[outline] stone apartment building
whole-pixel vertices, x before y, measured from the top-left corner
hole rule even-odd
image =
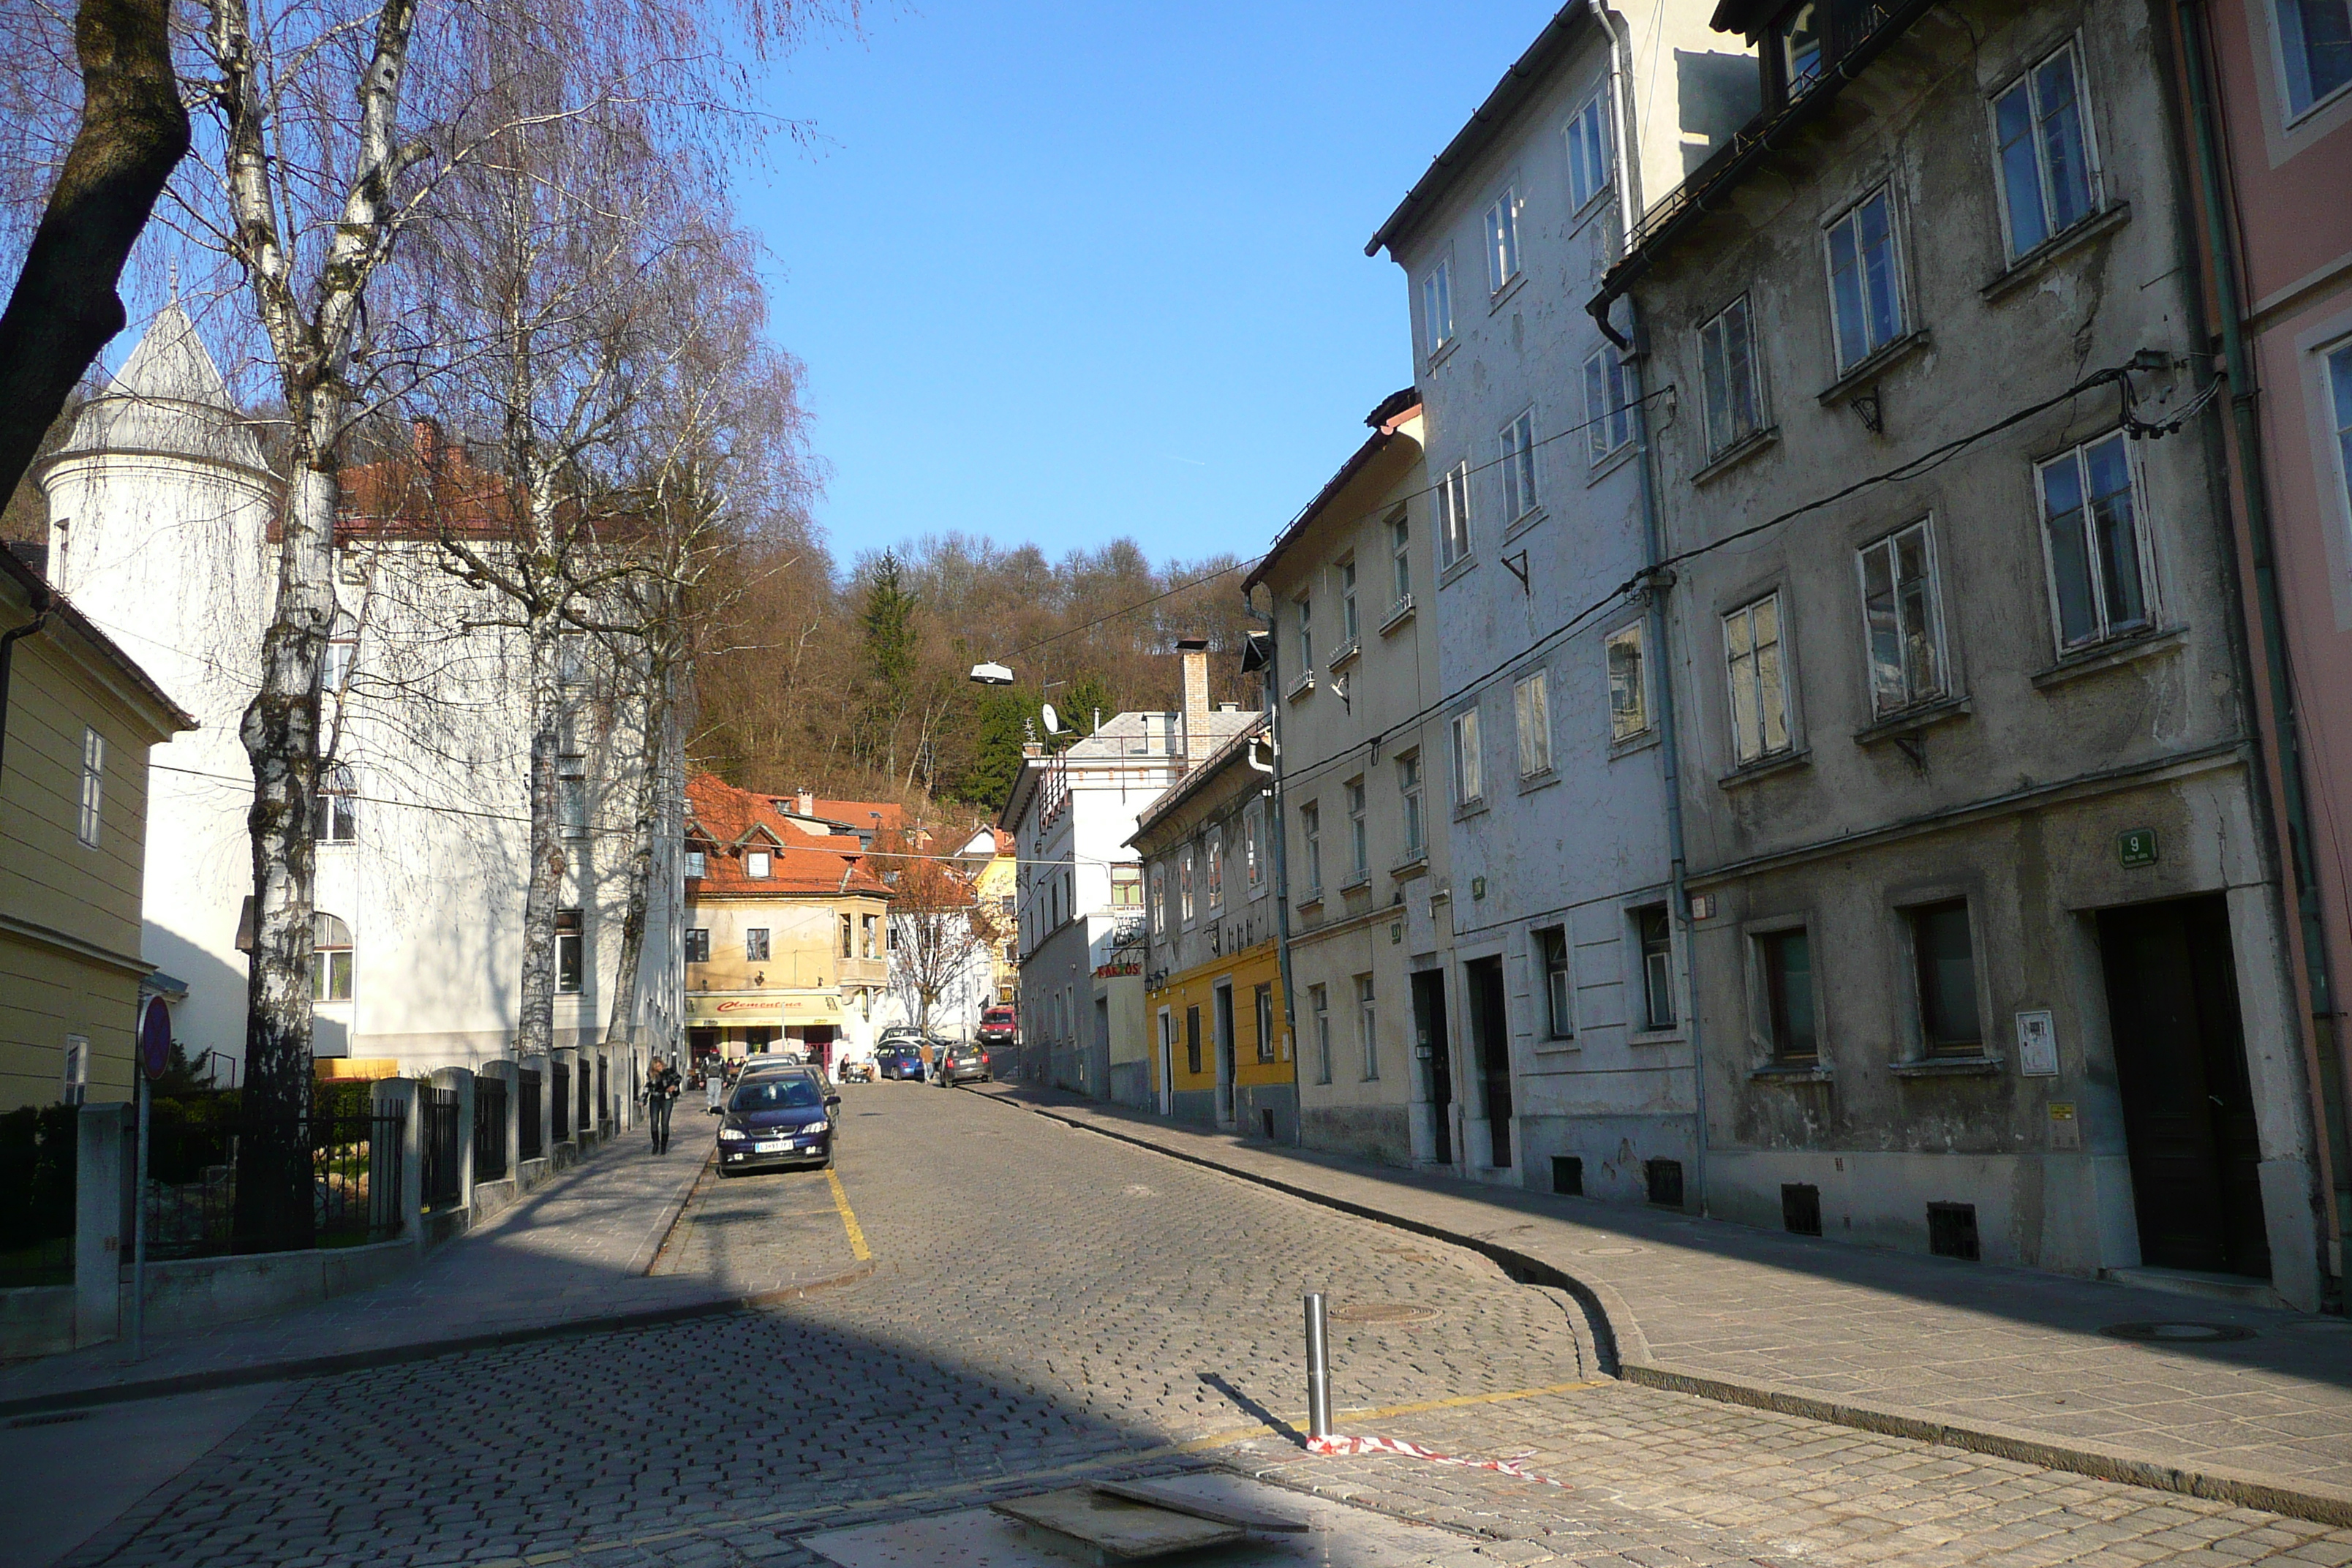
[[[1640,575],[1654,556],[1642,468],[1637,373],[1584,309],[1636,216],[1752,112],[1758,86],[1749,47],[1706,26],[1705,7],[1664,5],[1571,5],[1559,12],[1372,237],[1406,275],[1423,427],[1433,572],[1416,595],[1437,657],[1442,742],[1401,753],[1377,771],[1410,770],[1449,831],[1451,897],[1434,900],[1452,950],[1453,1121],[1428,1148],[1485,1180],[1616,1199],[1681,1203],[1696,1155],[1693,1032],[1685,994],[1685,938],[1674,893],[1674,743],[1655,615],[1640,596],[1590,609],[1595,592]],[[1415,980],[1417,1009],[1447,1000],[1434,977]]]
[[[1177,712],[1122,712],[1057,752],[1032,745],[995,825],[1012,836],[1018,865],[1021,1077],[1140,1107],[1156,1102],[1144,1004],[1142,935],[1145,917],[1141,868],[1129,844],[1141,811],[1200,760],[1248,725],[1255,716],[1210,705],[1206,643],[1186,643],[1181,651],[1184,708]]]
[[[1643,384],[1670,392],[1652,420],[1684,812],[1696,1016],[1704,1036],[1704,1203],[1720,1216],[1876,1245],[2085,1273],[2125,1272],[2315,1307],[2323,1289],[2311,1075],[2293,985],[2218,449],[2210,436],[2185,177],[2151,131],[2174,123],[2161,5],[1727,2],[1715,20],[1758,46],[1762,107],[1748,127],[1643,215],[1591,310],[1643,352]]]
[[[1277,816],[1290,836],[1281,861],[1289,926],[1288,1015],[1295,1037],[1300,1142],[1392,1162],[1454,1166],[1459,1145],[1448,978],[1451,931],[1448,839],[1441,815],[1444,739],[1434,615],[1425,610],[1436,584],[1420,394],[1410,388],[1388,396],[1365,419],[1372,432],[1250,571],[1244,591],[1263,594],[1274,628],[1271,679],[1279,730]]]
[[[193,719],[111,640],[14,552],[0,549],[0,797],[8,804],[0,816],[0,1112],[29,1106],[128,1100],[133,1095],[135,1028],[149,994],[181,1000],[185,989],[174,977],[155,973],[141,950],[151,749],[194,727]]]
[[[1161,1114],[1285,1142],[1298,1142],[1298,1101],[1289,1030],[1286,1022],[1268,798],[1273,771],[1266,714],[1223,742],[1140,813],[1131,845],[1142,859],[1149,928],[1144,983],[1157,1106]]]
[[[2239,569],[2253,648],[2279,856],[2294,896],[2295,939],[2289,946],[2305,1014],[2314,1020],[2309,1041],[2332,1177],[2329,1230],[2336,1272],[2352,1199],[2343,994],[2352,981],[2352,889],[2347,886],[2347,822],[2352,822],[2352,737],[2338,695],[2352,688],[2352,13],[2341,0],[2210,0],[2187,9],[2171,36],[2179,58],[2181,154],[2197,184],[2200,247],[2217,369],[2234,393],[2226,426],[2232,460],[2228,495],[2238,529]]]

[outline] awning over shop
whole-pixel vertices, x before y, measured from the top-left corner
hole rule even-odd
[[[839,1023],[843,1016],[838,995],[831,992],[765,992],[739,994],[689,994],[686,999],[688,1024],[702,1027],[777,1026]]]

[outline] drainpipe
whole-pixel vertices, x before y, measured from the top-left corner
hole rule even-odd
[[[1680,762],[1664,597],[1673,584],[1672,574],[1658,570],[1666,554],[1658,504],[1655,457],[1649,431],[1645,351],[1633,355],[1633,409],[1643,521],[1647,642],[1654,653],[1658,675],[1652,684],[1657,709],[1670,858],[1670,913],[1690,981],[1685,994],[1685,1026],[1692,1057],[1694,1107],[1694,1185],[1701,1215],[1707,1208],[1707,1131],[1704,1056],[1698,1011],[1696,955],[1688,904],[1685,823],[1679,787]],[[1638,160],[1630,150],[1632,110],[1623,84],[1633,47],[1629,25],[1601,0],[1592,0],[1592,11],[1612,41],[1609,55],[1612,99],[1622,110],[1615,142],[1620,152],[1619,204],[1623,234],[1631,236],[1637,213]],[[1602,332],[1624,350],[1646,343],[1637,306],[1629,292],[1624,298],[1631,321],[1631,337],[1620,338],[1609,321],[1605,299],[1591,311]]]
[[[2217,294],[2231,415],[2240,462],[2240,480],[2261,626],[2261,670],[2273,710],[2291,861],[2319,1079],[2315,1086],[2322,1114],[2335,1196],[2335,1235],[2322,1264],[2330,1289],[2340,1293],[2341,1246],[2345,1210],[2352,1201],[2352,1173],[2342,1158],[2347,1138],[2335,1030],[2331,970],[2311,849],[2311,829],[2297,717],[2289,668],[2261,439],[2256,382],[2242,328],[2238,260],[2229,229],[2220,128],[2198,0],[2177,0],[2177,18],[2190,100],[2191,130],[2200,189],[2208,216],[2205,237]],[[2332,1309],[2345,1310],[2339,1293]]]
[[[25,625],[0,635],[0,777],[5,775],[5,752],[14,646],[18,640],[37,634],[44,628],[49,616],[52,599],[47,588],[34,586],[27,590],[28,606],[35,612],[33,619]]]
[[[1251,766],[1270,774],[1272,808],[1269,829],[1276,891],[1277,957],[1283,996],[1285,1025],[1290,1039],[1295,1097],[1299,1079],[1296,1021],[1296,992],[1293,983],[1289,894],[1286,867],[1286,818],[1280,740],[1278,641],[1269,615],[1265,676],[1269,742],[1273,762],[1263,767],[1256,761],[1254,745],[1244,752]],[[1299,1114],[1298,1139],[1304,1142],[1303,1113]]]

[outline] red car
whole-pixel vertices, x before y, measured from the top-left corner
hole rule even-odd
[[[998,1006],[986,1009],[982,1014],[976,1035],[977,1042],[983,1046],[1000,1046],[1016,1044],[1018,1039],[1017,1012],[1013,1006]]]

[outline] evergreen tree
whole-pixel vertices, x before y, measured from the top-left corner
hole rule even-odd
[[[919,637],[915,623],[916,597],[907,585],[903,566],[895,552],[886,551],[871,567],[860,618],[867,697],[864,740],[867,763],[897,774],[898,732],[909,703],[918,666]]]

